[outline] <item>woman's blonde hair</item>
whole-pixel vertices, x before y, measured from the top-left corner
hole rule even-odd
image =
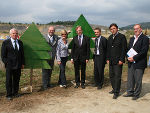
[[[66,34],[66,39],[68,36],[68,34],[66,30],[64,29],[62,30],[61,31],[61,35],[64,34]]]

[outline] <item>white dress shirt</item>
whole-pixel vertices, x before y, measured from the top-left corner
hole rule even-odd
[[[97,40],[97,46],[96,44],[97,50],[96,48],[97,52],[96,55],[100,55],[99,47],[101,36],[97,38],[98,42]]]
[[[83,39],[83,35],[82,33],[81,37],[79,37],[79,34],[78,36],[78,41],[79,39],[79,38],[81,38],[81,46],[82,44]]]
[[[50,38],[51,43],[54,41],[53,36],[50,36],[48,33],[49,40]]]
[[[142,33],[142,31],[138,37],[137,38],[134,34],[134,38],[135,38],[133,43],[133,47],[134,46],[136,42]]]
[[[15,41],[12,37],[11,40],[14,50],[15,48]],[[16,38],[16,44],[19,51],[19,44],[17,39]]]

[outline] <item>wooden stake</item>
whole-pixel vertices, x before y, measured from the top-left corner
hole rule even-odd
[[[33,69],[30,69],[30,90],[32,93],[32,86],[33,74]]]

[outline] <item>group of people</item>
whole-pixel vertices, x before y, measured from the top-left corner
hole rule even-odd
[[[94,78],[95,84],[92,85],[99,90],[103,87],[104,79],[104,73],[105,63],[109,64],[109,73],[112,90],[108,93],[113,94],[113,99],[117,99],[119,95],[120,91],[123,63],[125,63],[125,57],[127,57],[128,65],[127,93],[124,97],[130,97],[134,100],[138,99],[141,92],[142,84],[142,79],[144,71],[147,66],[147,54],[149,47],[149,41],[148,37],[143,34],[141,26],[138,24],[134,25],[134,35],[132,38],[131,37],[127,48],[127,41],[125,35],[118,32],[118,27],[116,23],[112,23],[109,28],[112,34],[107,39],[101,35],[101,28],[95,28],[94,30],[96,38],[95,39],[95,46],[93,58],[94,64]],[[7,96],[6,94],[7,99],[12,100],[12,98],[19,96],[18,92],[19,88],[19,83],[21,72],[21,68],[23,69],[25,64],[23,48],[23,43],[19,40],[17,40],[18,32],[15,28],[10,30],[10,38],[4,41],[2,45],[1,53],[2,61],[4,62],[6,69],[6,84]],[[61,37],[55,36],[55,28],[51,25],[48,30],[48,34],[44,38],[52,49],[49,53],[52,57],[50,60],[46,60],[51,67],[51,69],[42,69],[42,86],[41,90],[45,90],[51,87],[50,81],[53,68],[54,64],[55,56],[60,69],[58,85],[65,88],[67,87],[65,72],[65,67],[68,60],[69,53],[68,48],[68,42],[67,40],[68,34],[66,30],[61,30]],[[83,31],[81,26],[77,26],[76,29],[77,36],[73,37],[72,43],[71,56],[71,63],[74,64],[75,76],[75,82],[76,84],[74,88],[78,88],[81,86],[82,89],[85,89],[86,69],[86,65],[90,58],[90,38],[84,35]],[[137,54],[132,55],[135,50]],[[130,51],[130,54],[126,54]],[[81,75],[79,74],[81,69]]]

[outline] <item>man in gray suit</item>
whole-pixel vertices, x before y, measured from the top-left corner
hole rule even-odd
[[[51,87],[50,81],[53,68],[54,64],[54,62],[56,54],[56,50],[58,39],[59,39],[57,35],[53,34],[55,33],[55,28],[52,26],[50,26],[48,30],[48,33],[45,37],[46,40],[50,47],[51,49],[52,47],[52,51],[49,52],[49,53],[51,57],[51,59],[46,61],[48,62],[48,63],[51,67],[51,69],[42,69],[42,89],[40,90],[45,90]]]
[[[132,100],[137,100],[139,98],[142,88],[142,80],[145,68],[147,67],[147,55],[149,47],[149,40],[147,36],[142,33],[142,30],[141,25],[137,24],[135,24],[133,28],[134,28],[134,36],[130,38],[129,44],[128,46],[128,50],[132,52],[131,53],[134,51],[136,51],[136,54],[129,54],[129,52],[127,53],[128,57],[128,70],[127,87],[127,94],[122,96],[127,97],[132,97]]]

